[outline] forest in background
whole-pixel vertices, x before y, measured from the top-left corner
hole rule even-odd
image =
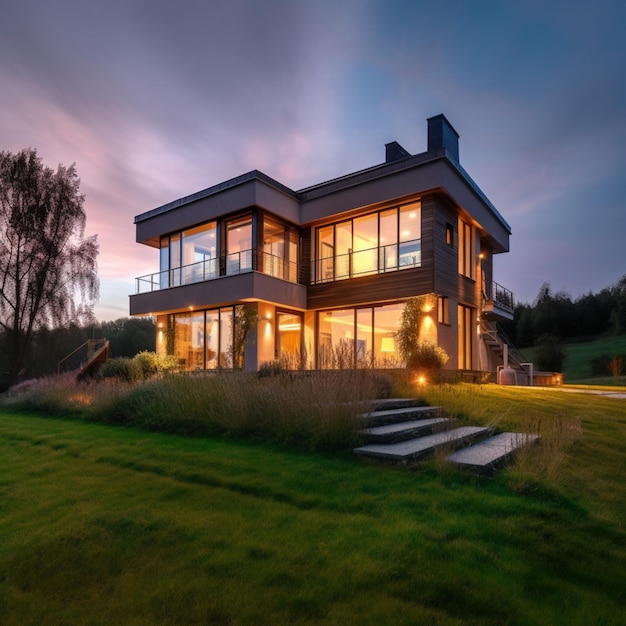
[[[502,328],[516,347],[525,348],[538,345],[547,337],[556,338],[563,342],[580,341],[588,340],[604,336],[615,336],[626,334],[626,273],[619,281],[595,294],[590,292],[573,300],[566,291],[553,292],[548,281],[542,285],[536,298],[532,304],[520,303],[515,306],[513,321],[500,323]]]
[[[110,343],[110,357],[133,357],[141,351],[155,351],[156,334],[155,321],[151,318],[121,318],[115,321],[95,322],[82,325],[73,323],[63,327],[51,329],[45,327],[37,330],[32,343],[27,367],[21,376],[22,380],[42,377],[56,373],[58,363],[88,340],[93,339],[108,339]],[[4,372],[6,368],[5,360],[6,354],[2,347],[4,336],[0,333],[0,371]],[[0,379],[0,391],[5,387]]]

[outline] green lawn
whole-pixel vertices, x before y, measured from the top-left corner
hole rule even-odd
[[[478,478],[450,469],[437,459],[415,466],[389,466],[364,462],[349,454],[329,455],[297,453],[267,445],[206,438],[193,439],[79,421],[0,412],[0,623],[4,625],[49,624],[442,624],[622,625],[626,608],[626,401],[569,393],[516,388],[458,386],[437,392],[456,414],[482,422],[494,420],[502,426],[542,424],[547,442],[495,478]]]
[[[566,357],[564,365],[564,375],[566,382],[577,381],[583,381],[591,378],[592,374],[590,360],[601,355],[626,357],[626,334],[615,337],[606,337],[587,342],[570,343],[566,345]],[[626,359],[624,359],[624,375],[618,380],[613,379],[609,370],[605,372],[602,384],[626,384]]]

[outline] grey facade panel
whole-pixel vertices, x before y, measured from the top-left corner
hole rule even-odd
[[[137,315],[205,309],[250,300],[263,300],[282,306],[302,310],[306,309],[306,287],[285,281],[257,272],[250,272],[233,276],[227,276],[214,280],[202,282],[130,296],[130,315]]]

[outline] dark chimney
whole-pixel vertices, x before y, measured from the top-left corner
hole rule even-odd
[[[458,144],[459,136],[452,126],[443,114],[438,115],[427,119],[428,127],[428,152],[437,152],[443,149],[447,150],[450,157],[459,162],[459,146]]]
[[[411,156],[398,142],[395,141],[385,144],[385,163],[390,163]]]

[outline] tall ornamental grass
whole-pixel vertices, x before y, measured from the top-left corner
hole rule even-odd
[[[309,372],[293,375],[285,373],[261,378],[256,374],[244,372],[224,372],[196,374],[169,374],[136,385],[108,379],[97,382],[79,384],[69,377],[57,377],[39,381],[4,398],[3,405],[17,409],[42,411],[49,415],[71,417],[137,426],[146,429],[194,436],[215,435],[264,440],[305,450],[332,451],[347,449],[359,443],[359,415],[367,410],[369,401],[389,392],[389,381],[384,375],[355,369],[329,372]]]

